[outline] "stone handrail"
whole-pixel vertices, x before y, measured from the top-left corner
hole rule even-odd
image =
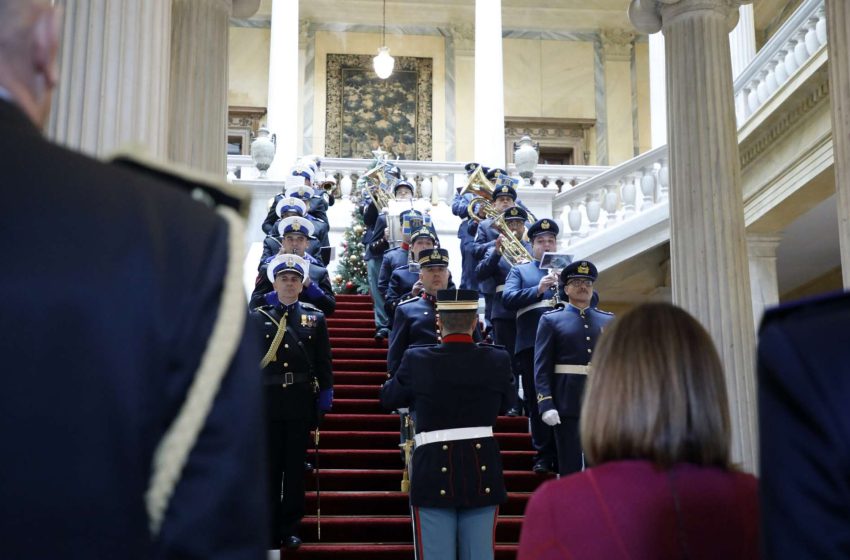
[[[735,80],[734,85],[737,123],[740,128],[758,108],[765,103],[794,72],[801,67],[827,43],[826,18],[824,0],[805,0],[801,5],[759,51],[747,68]]]
[[[456,188],[465,186],[466,174],[463,162],[443,162],[403,160],[398,162],[406,177],[416,183],[422,197],[428,198],[435,204],[440,201],[451,202]],[[536,168],[533,186],[542,188],[548,186],[553,189],[567,188],[581,183],[611,168],[603,166],[540,165]],[[349,196],[358,176],[366,170],[372,160],[351,158],[322,158],[322,170],[337,177],[343,197]],[[238,155],[230,155],[227,160],[228,173],[231,177],[237,168],[241,168],[240,178],[244,180],[261,180],[250,156]],[[510,175],[517,176],[515,165],[510,164],[507,170]]]
[[[554,198],[553,213],[562,225],[562,235],[570,245],[580,238],[592,235],[598,231],[612,226],[667,200],[669,183],[668,150],[666,145],[652,150],[562,192]]]

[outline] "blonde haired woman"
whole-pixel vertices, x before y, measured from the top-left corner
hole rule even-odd
[[[605,333],[597,347],[581,415],[581,439],[588,463],[593,466],[584,472],[544,484],[530,499],[523,524],[519,560],[544,559],[746,559],[759,558],[757,482],[753,476],[736,471],[729,462],[730,424],[725,383],[721,363],[709,335],[695,319],[677,307],[659,302],[640,306],[618,320]]]

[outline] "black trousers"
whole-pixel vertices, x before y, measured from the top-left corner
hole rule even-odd
[[[514,388],[518,399],[519,392],[519,374],[514,353],[516,337],[516,323],[515,319],[504,319],[496,318],[492,319],[493,329],[493,342],[497,345],[504,346],[508,351],[512,358],[512,368]]]
[[[537,395],[534,380],[534,348],[529,348],[519,352],[516,356],[517,366],[521,376],[524,398],[524,404],[529,418],[533,446],[537,453],[537,460],[544,460],[553,464],[557,456],[557,452],[554,439],[553,429],[541,420],[537,402]]]
[[[304,465],[312,422],[307,419],[267,421],[267,465],[269,497],[269,510],[271,514],[270,536],[272,540],[270,548],[279,548],[282,538],[298,534],[300,522],[305,512],[305,472]]]
[[[562,476],[582,471],[584,464],[579,431],[579,417],[573,416],[560,416],[561,423],[554,427],[554,437],[557,450],[558,468],[558,474]]]

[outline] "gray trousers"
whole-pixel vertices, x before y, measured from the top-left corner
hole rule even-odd
[[[378,283],[382,261],[379,257],[378,259],[372,259],[367,261],[367,274],[370,291],[374,304],[374,317],[376,329],[384,329],[388,328],[389,321],[385,306],[384,298],[378,288]]]
[[[498,505],[475,508],[430,508],[412,507],[414,522],[416,556],[417,560],[493,560],[495,552],[494,530],[498,512]]]

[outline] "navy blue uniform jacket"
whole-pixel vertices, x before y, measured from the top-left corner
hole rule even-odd
[[[829,560],[845,559],[850,557],[850,405],[850,294],[846,293],[813,301],[790,304],[766,312],[759,333],[758,362],[760,445],[760,483],[763,557],[780,560],[806,558]]]
[[[511,264],[499,253],[495,252],[495,247],[490,247],[475,268],[477,280],[481,282],[491,280],[494,285],[494,296],[492,302],[491,319],[516,319],[516,310],[506,308],[502,302],[503,292],[497,291],[498,285],[504,285],[511,268]],[[522,243],[528,248],[530,253],[530,247],[528,243]]]
[[[409,247],[399,246],[388,250],[384,252],[382,260],[378,283],[378,288],[381,295],[385,297],[389,286],[393,271],[402,266],[407,266],[409,258]]]
[[[568,303],[564,308],[551,310],[542,314],[537,331],[535,349],[534,372],[535,385],[538,396],[538,406],[541,414],[549,410],[556,409],[560,415],[578,417],[580,413],[583,394],[587,375],[554,373],[555,364],[586,365],[591,362],[593,350],[602,331],[614,318],[613,314],[590,307],[582,311]]]
[[[0,396],[0,435],[5,457],[0,468],[0,539],[3,558],[155,559],[161,558],[264,559],[266,538],[265,476],[261,466],[264,444],[258,344],[249,324],[165,514],[160,541],[151,542],[143,497],[151,476],[154,450],[178,413],[198,367],[218,312],[228,251],[228,226],[216,213],[176,186],[115,165],[104,164],[49,143],[16,107],[0,99],[0,166],[3,170],[0,241],[3,260],[0,278],[0,351],[3,372]]]
[[[404,355],[396,375],[384,384],[381,394],[382,405],[389,410],[401,407],[416,407],[416,433],[429,431],[468,427],[494,426],[498,415],[512,405],[513,391],[510,355],[503,348],[489,345],[451,342],[440,344],[411,347]],[[428,444],[416,447],[412,458],[410,503],[417,507],[481,507],[505,502],[507,498],[503,478],[499,445],[493,437]]]
[[[547,274],[547,270],[538,268],[539,262],[535,260],[529,263],[522,264],[512,267],[505,281],[505,288],[502,294],[502,303],[506,309],[518,311],[527,306],[539,303],[552,298],[555,292],[552,287],[542,294],[538,294],[537,289],[540,279]],[[534,347],[538,323],[541,315],[552,308],[541,307],[527,311],[517,317],[517,333],[515,354]],[[561,288],[561,300],[566,302],[566,297]]]
[[[308,274],[311,280],[311,286],[302,290],[298,300],[317,306],[326,316],[331,316],[335,310],[336,300],[327,270],[319,264],[316,258],[305,253],[305,258],[310,264]],[[255,288],[249,300],[249,306],[252,310],[263,305],[271,303],[267,297],[274,290],[273,285],[267,278],[267,261],[260,265],[258,275],[255,281]],[[272,301],[276,302],[276,295]]]

